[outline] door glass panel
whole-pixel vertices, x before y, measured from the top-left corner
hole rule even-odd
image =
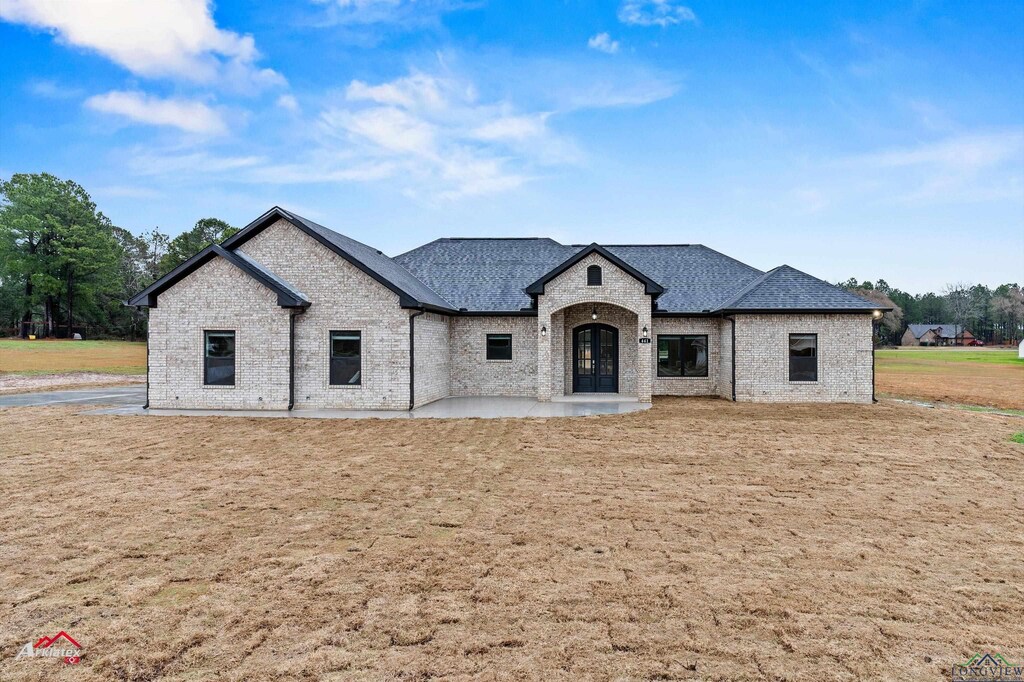
[[[599,333],[600,343],[600,355],[599,374],[602,376],[614,376],[614,353],[615,353],[613,333],[609,330],[601,329]]]
[[[577,348],[577,371],[580,375],[592,373],[592,363],[591,330],[582,330],[578,333]]]

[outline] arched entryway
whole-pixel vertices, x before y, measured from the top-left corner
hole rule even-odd
[[[573,393],[618,393],[619,383],[618,330],[611,326],[599,323],[592,323],[575,327],[572,336]]]

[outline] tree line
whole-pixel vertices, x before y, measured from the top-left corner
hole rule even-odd
[[[211,243],[222,241],[238,230],[218,218],[205,218],[173,239],[156,228],[138,235],[111,222],[96,206],[85,189],[77,183],[45,174],[15,174],[8,180],[0,180],[0,336],[33,334],[43,337],[68,337],[77,332],[88,338],[140,338],[146,334],[146,313],[123,305],[125,301]],[[1004,284],[992,289],[984,285],[950,284],[941,292],[914,295],[890,286],[884,279],[874,282],[851,279],[839,286],[894,310],[882,316],[878,342],[896,345],[910,323],[960,323],[986,343],[1018,341],[1024,334],[1024,296],[1018,283]]]
[[[44,174],[14,174],[9,180],[0,180],[0,336],[69,337],[78,332],[87,338],[140,338],[146,334],[146,313],[125,306],[123,302],[212,242],[219,242],[238,230],[218,218],[205,218],[173,239],[157,228],[139,235],[114,224],[98,209],[86,190],[75,182]]]
[[[893,311],[884,315],[879,326],[877,341],[884,345],[898,345],[909,324],[955,324],[967,329],[978,339],[988,344],[1018,343],[1024,335],[1024,293],[1018,283],[1006,283],[993,288],[984,285],[959,282],[947,284],[940,293],[912,294],[897,289],[880,279],[874,283],[853,278],[838,285],[881,305],[893,307]]]

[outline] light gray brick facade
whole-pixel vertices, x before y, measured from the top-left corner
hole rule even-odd
[[[415,408],[451,395],[452,373],[451,368],[450,333],[451,317],[430,313],[425,313],[416,317],[414,323],[415,343],[414,347],[415,351],[414,373],[415,377]]]
[[[297,317],[295,328],[295,408],[409,409],[409,311],[401,309],[396,294],[315,240],[281,219],[242,245],[239,249],[306,294],[313,303],[306,312]],[[333,331],[360,331],[362,347],[361,383],[357,386],[331,386],[329,382],[329,332]]]
[[[536,300],[536,315],[449,315],[403,308],[398,293],[282,218],[240,244],[238,249],[309,299],[310,305],[295,317],[294,408],[409,409],[411,341],[414,345],[415,407],[449,396],[533,396],[543,401],[573,392],[573,330],[595,321],[618,330],[618,393],[649,402],[652,395],[733,397],[733,321],[724,317],[686,316],[652,318],[652,299],[642,282],[598,253],[592,253],[548,281]],[[286,409],[289,400],[290,314],[272,291],[223,256],[211,260],[164,290],[150,313],[149,401],[154,408]],[[735,398],[742,401],[831,402],[870,402],[872,395],[872,320],[867,314],[735,314]],[[708,377],[658,377],[658,336],[667,334],[708,336]],[[204,330],[230,330],[236,333],[236,381],[233,387],[203,385]],[[357,331],[361,337],[361,370],[359,385],[330,386],[330,331]],[[818,334],[818,381],[789,382],[789,336],[792,332]],[[491,334],[512,334],[512,360],[487,360],[486,337]],[[602,284],[587,285],[587,267],[602,267]],[[651,344],[640,343],[646,326]]]
[[[630,390],[641,402],[649,402],[651,397],[651,364],[637,361],[639,354],[639,339],[645,326],[650,330],[652,301],[641,282],[598,254],[590,254],[545,284],[544,293],[537,297],[538,360],[537,397],[542,402],[566,393],[566,376],[571,390],[571,369],[566,371],[568,334],[584,319],[588,319],[595,304],[614,306],[624,311],[613,315],[605,308],[608,321],[619,329],[620,373],[624,367],[632,372],[626,382],[620,374],[620,393]],[[587,286],[587,267],[598,264],[602,269],[602,285]],[[539,330],[546,327],[550,333],[540,339]]]
[[[286,409],[288,402],[289,311],[279,307],[272,293],[223,259],[215,259],[179,282],[160,297],[159,306],[150,310],[149,325],[149,405],[156,408]],[[205,330],[235,330],[236,377],[234,386],[204,386],[204,334]]]
[[[452,317],[450,338],[451,358],[451,394],[455,396],[535,396],[537,383],[536,363],[537,351],[537,319],[532,317],[502,316]],[[486,360],[486,338],[486,334],[512,334],[512,360]]]
[[[653,378],[652,395],[673,395],[686,396],[719,395],[719,388],[721,367],[720,358],[722,345],[720,336],[721,322],[720,318],[657,318],[652,322],[655,331],[650,347],[650,361],[653,367],[652,374]],[[657,371],[658,335],[670,335],[706,335],[708,339],[708,377],[659,377]]]
[[[736,398],[741,401],[770,402],[845,402],[868,403],[872,401],[872,319],[866,315],[736,315]],[[789,333],[813,333],[818,335],[818,380],[814,382],[789,382]]]

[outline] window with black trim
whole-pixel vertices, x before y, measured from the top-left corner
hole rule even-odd
[[[592,265],[587,268],[587,286],[598,286],[602,285],[602,270],[600,266],[596,265]]]
[[[794,382],[799,381],[818,381],[817,334],[789,334],[789,380]]]
[[[233,386],[235,382],[235,332],[226,330],[209,330],[204,332],[204,385]]]
[[[361,331],[330,331],[330,364],[329,375],[330,385],[339,386],[353,386],[361,384]]]
[[[657,372],[658,377],[708,377],[708,335],[657,335],[657,351],[658,355]]]
[[[512,360],[512,334],[486,334],[486,360]]]

